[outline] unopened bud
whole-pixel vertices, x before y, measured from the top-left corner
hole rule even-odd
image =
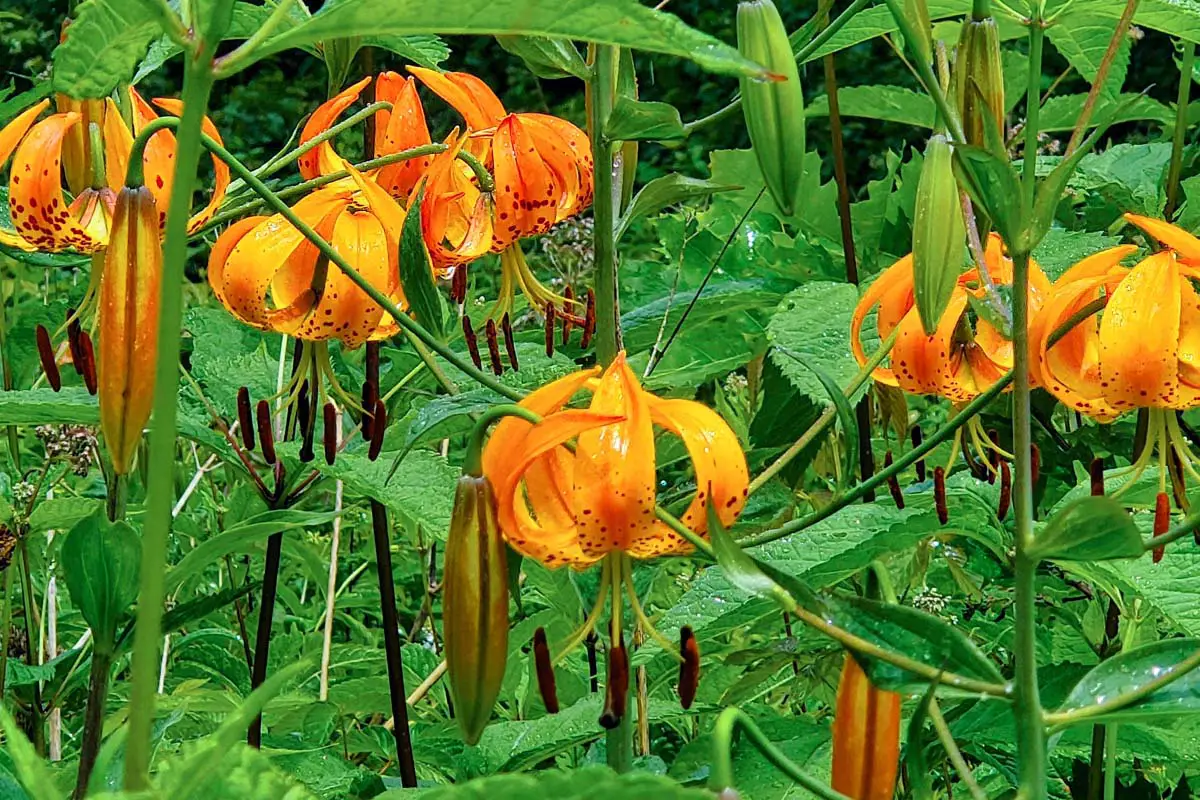
[[[831,783],[833,789],[849,797],[873,800],[893,797],[898,770],[900,738],[900,694],[881,690],[874,686],[853,657],[847,653],[838,687],[833,725],[833,749]]]
[[[939,466],[934,469],[934,477],[935,506],[939,522],[943,525],[947,524],[948,520],[948,510],[944,468]]]
[[[682,709],[689,709],[693,703],[697,692],[700,674],[700,654],[698,645],[692,628],[688,626],[683,626],[680,632],[680,653],[681,661],[679,675],[679,696]]]
[[[61,376],[56,361],[54,349],[47,330],[44,326],[40,324],[36,326],[35,334],[40,363],[49,384],[55,392],[60,391],[61,387]]]
[[[1159,536],[1166,533],[1170,526],[1170,500],[1167,494],[1163,492],[1159,492],[1156,497],[1153,536]],[[1153,563],[1158,564],[1162,559],[1165,552],[1165,546],[1160,546],[1153,549]]]
[[[469,744],[477,743],[490,718],[502,685],[507,658],[509,587],[506,547],[500,532],[491,485],[487,478],[464,475],[458,481],[446,546],[443,593],[443,616],[455,624],[446,626],[444,648],[456,718],[465,741]]]
[[[546,709],[548,713],[555,714],[559,712],[559,704],[557,695],[555,674],[544,628],[539,626],[534,633],[533,647],[535,670],[539,691]]]
[[[914,299],[924,331],[931,336],[935,333],[957,284],[964,261],[966,234],[959,192],[952,166],[952,146],[944,134],[935,134],[928,141],[916,194],[912,242]]]
[[[1003,147],[1004,135],[1005,95],[998,26],[994,18],[989,17],[982,20],[968,18],[963,22],[956,53],[953,80],[956,103],[967,144],[991,149],[998,143]]]
[[[744,0],[737,5],[737,45],[742,55],[767,68],[770,79],[742,78],[740,87],[746,126],[765,185],[775,203],[784,214],[789,216],[796,212],[797,197],[804,174],[805,142],[805,120],[803,94],[795,57],[784,24],[772,0]]]

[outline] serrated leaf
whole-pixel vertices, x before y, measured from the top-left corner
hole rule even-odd
[[[567,39],[536,36],[503,35],[495,37],[502,48],[522,59],[528,69],[539,78],[549,79],[572,77],[587,80],[590,74],[590,70],[572,41]]]
[[[42,533],[52,530],[67,531],[94,513],[101,507],[102,501],[93,498],[79,497],[57,497],[41,500],[35,507],[29,518],[30,533]]]
[[[1086,717],[1086,722],[1146,721],[1196,713],[1200,708],[1200,675],[1195,668],[1195,657],[1200,651],[1200,639],[1186,638],[1162,641],[1120,653],[1096,666],[1080,681],[1057,710],[1058,714],[1087,710],[1139,689],[1180,667],[1190,668],[1178,678],[1141,699],[1122,708]],[[1183,664],[1191,658],[1192,664]]]
[[[1048,27],[1046,35],[1057,50],[1086,81],[1094,82],[1101,63],[1104,59],[1114,32],[1114,26],[1108,18],[1097,14],[1089,2],[1069,8],[1058,17],[1055,24]],[[1120,43],[1116,56],[1111,62],[1106,80],[1101,90],[1101,97],[1112,99],[1119,93],[1124,82],[1129,63],[1132,39],[1127,35]]]
[[[775,346],[770,352],[770,358],[796,388],[816,403],[823,404],[827,394],[816,376],[793,358],[785,355],[785,350],[794,353],[806,363],[815,365],[841,387],[847,387],[860,369],[851,352],[849,333],[851,319],[858,300],[858,292],[851,283],[814,282],[803,285],[783,298],[768,326],[768,341]],[[866,391],[865,386],[849,400],[856,403]]]
[[[733,48],[708,35],[687,26],[672,14],[656,11],[631,0],[471,0],[452,4],[431,4],[417,0],[328,0],[312,18],[298,27],[269,39],[257,55],[262,57],[289,47],[303,47],[325,39],[361,35],[430,34],[536,35],[597,42],[687,58],[715,73],[763,76],[762,67],[746,60]]]
[[[1136,526],[1122,505],[1111,498],[1100,496],[1079,498],[1056,512],[1037,534],[1029,555],[1036,559],[1058,559],[1090,561],[1137,558],[1144,554],[1142,538]]]
[[[640,771],[619,775],[606,768],[592,765],[568,770],[551,769],[525,774],[499,775],[459,784],[430,789],[422,793],[423,800],[524,800],[533,797],[543,797],[558,800],[591,800],[602,797],[614,800],[704,800],[712,795],[705,790],[684,788],[668,778]],[[411,791],[397,789],[379,796],[376,800],[405,800],[411,796]]]
[[[935,126],[937,113],[935,103],[928,95],[898,86],[873,85],[867,86],[839,87],[837,94],[839,113],[844,117],[853,117],[899,123],[910,126],[931,129]],[[829,116],[829,96],[823,95],[814,99],[806,109],[806,115],[810,117]]]
[[[64,387],[61,391],[55,392],[49,388],[0,392],[0,425],[85,424],[98,425],[99,416],[97,399],[81,387]]]
[[[1095,105],[1089,128],[1099,124],[1118,124],[1139,121],[1151,121],[1166,126],[1174,121],[1174,112],[1161,102],[1141,94],[1102,95]],[[1046,133],[1072,131],[1087,98],[1087,94],[1074,94],[1053,96],[1043,105],[1039,119],[1039,130]]]
[[[53,84],[55,91],[77,98],[98,98],[106,96],[121,84],[129,83],[137,64],[146,54],[151,43],[161,32],[159,19],[154,3],[125,0],[85,0],[77,9],[65,40],[54,52]]]
[[[414,532],[418,528],[444,542],[448,529],[458,471],[439,456],[427,451],[418,450],[412,452],[402,461],[390,478],[392,460],[385,455],[372,463],[363,453],[341,453],[332,466],[319,459],[311,465],[327,476],[344,482],[348,492],[381,501],[395,516],[396,524]]]
[[[840,386],[820,367],[808,362],[803,358],[787,348],[781,348],[782,352],[807,368],[816,376],[835,408],[844,439],[841,447],[842,455],[841,488],[854,480],[855,471],[854,466],[858,456],[859,433],[854,411]]]
[[[633,198],[630,205],[616,227],[615,237],[619,240],[633,221],[644,217],[648,217],[667,207],[690,200],[702,198],[721,192],[737,190],[742,187],[716,183],[709,179],[697,179],[674,173],[653,179],[643,186]]]
[[[682,121],[678,109],[666,103],[636,100],[622,95],[617,100],[606,123],[604,130],[607,139],[614,141],[666,140],[683,138],[685,134]]]

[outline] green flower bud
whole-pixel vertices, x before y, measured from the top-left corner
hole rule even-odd
[[[998,27],[994,18],[989,17],[982,20],[968,19],[964,21],[957,49],[953,79],[956,102],[967,144],[991,149],[1002,148],[1004,139],[1005,96]]]
[[[464,739],[469,745],[477,743],[490,718],[500,691],[505,671],[508,647],[509,580],[505,545],[498,524],[493,490],[487,478],[463,474],[457,485],[445,557],[443,596],[444,640],[448,674],[456,715]]]
[[[805,144],[805,125],[803,95],[796,62],[784,25],[772,0],[744,0],[738,5],[737,28],[738,48],[743,55],[767,68],[775,80],[763,81],[746,78],[741,79],[742,104],[749,136],[767,189],[778,207],[786,214],[793,215],[804,170]]]
[[[937,134],[929,139],[917,190],[913,231],[913,280],[915,301],[923,328],[928,335],[933,335],[949,302],[963,264],[965,237],[965,228],[959,194],[952,167],[953,150],[945,135]]]

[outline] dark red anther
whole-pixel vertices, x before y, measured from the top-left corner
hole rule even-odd
[[[471,326],[470,319],[466,316],[462,316],[462,327],[466,344],[472,361],[477,369],[482,369],[482,363],[476,334]]]
[[[55,392],[60,391],[61,387],[61,376],[57,365],[53,346],[46,328],[39,324],[36,328],[36,340],[40,363],[49,384]]]
[[[387,412],[386,407],[382,400],[377,400],[374,411],[374,420],[372,426],[372,436],[368,452],[368,458],[372,461],[376,460],[380,454],[386,430],[387,420]]]
[[[302,440],[302,444],[299,453],[300,462],[307,463],[314,459],[315,414],[309,396],[309,381],[304,381],[301,385],[297,401],[297,419]]]
[[[593,289],[588,289],[585,320],[580,344],[582,349],[587,349],[589,346],[596,327],[596,316],[595,295]]]
[[[365,346],[364,362],[365,376],[366,381],[374,383],[376,387],[379,385],[380,367],[380,343],[376,341],[368,341]]]
[[[547,357],[552,357],[554,352],[554,340],[556,316],[555,312],[555,308],[552,302],[547,301],[545,308],[545,351]]]
[[[620,723],[625,714],[627,703],[629,680],[628,658],[623,644],[616,643],[611,646],[608,655],[608,669],[605,701],[599,723],[605,729],[615,729]]]
[[[546,709],[548,713],[555,714],[559,712],[559,704],[557,695],[555,674],[544,628],[539,626],[535,631],[533,642],[535,669],[539,691]]]
[[[379,397],[377,384],[369,379],[363,383],[362,392],[362,412],[360,420],[361,433],[364,440],[370,442],[373,418],[371,413]]]
[[[1094,458],[1090,463],[1089,467],[1090,485],[1090,492],[1092,496],[1101,496],[1105,495],[1106,491],[1103,458]]]
[[[1172,487],[1172,494],[1177,507],[1183,512],[1187,512],[1189,508],[1189,503],[1187,498],[1185,477],[1183,471],[1183,466],[1175,449],[1171,448],[1168,453],[1167,465]],[[1200,534],[1194,534],[1198,542],[1200,542]]]
[[[338,412],[333,403],[326,403],[323,409],[323,446],[326,463],[330,466],[334,463],[338,449]]]
[[[1163,492],[1159,492],[1156,497],[1153,533],[1156,537],[1166,533],[1170,526],[1170,500],[1167,494]],[[1165,545],[1154,548],[1153,553],[1153,563],[1158,564],[1162,559],[1165,552]]]
[[[945,480],[945,472],[943,467],[935,467],[934,474],[935,506],[939,522],[943,525],[947,524],[948,520],[948,510]]]
[[[79,341],[82,356],[81,373],[89,394],[96,395],[98,387],[96,361],[92,338],[85,332],[80,332]]]
[[[572,325],[571,317],[574,304],[574,293],[572,287],[566,286],[564,293],[564,297],[567,301],[564,305],[564,312],[562,316],[563,321],[562,326],[562,334],[561,345],[566,346],[569,341],[569,337]]]
[[[468,267],[465,263],[456,267],[451,278],[450,300],[456,304],[461,304],[465,302],[467,292],[468,272]]]
[[[1036,486],[1040,475],[1040,465],[1041,459],[1040,448],[1035,444],[1031,444],[1030,463],[1031,467],[1031,485]]]
[[[1115,601],[1110,598],[1106,616],[1105,629],[1105,637],[1109,643],[1117,641],[1119,635],[1120,615],[1120,611]]]
[[[67,333],[69,350],[73,366],[77,374],[84,375],[83,363],[84,357],[82,345],[82,328],[74,309],[68,309]]]
[[[920,447],[923,441],[923,435],[920,426],[914,425],[911,429],[910,437],[913,448]],[[926,468],[924,458],[920,458],[915,463],[916,478],[918,482],[924,482],[926,479]]]
[[[896,476],[892,475],[887,482],[893,500],[897,508],[901,510],[905,509],[905,504],[899,483]],[[884,470],[886,471],[892,468],[894,462],[892,453],[889,449],[885,455]]]
[[[519,366],[518,361],[510,318],[507,312],[502,316],[501,325],[505,346],[510,365],[514,371],[519,370]]]
[[[271,411],[268,401],[261,400],[257,402],[256,411],[258,435],[263,457],[267,464],[275,464],[277,460],[274,445],[274,436]]]
[[[1012,480],[1011,471],[1007,462],[1001,461],[999,466],[1001,483],[997,514],[997,518],[1001,521],[1005,520],[1011,504]]]
[[[486,324],[485,332],[488,348],[489,359],[492,370],[495,375],[499,376],[503,374],[503,367],[500,357],[497,330],[494,320],[489,319]]]
[[[237,400],[237,405],[239,425],[243,444],[246,450],[252,451],[255,446],[255,441],[253,415],[251,402],[248,387],[244,386],[238,389]]]
[[[696,695],[700,674],[700,652],[693,630],[688,626],[682,626],[680,633],[680,653],[681,659],[678,691],[681,705],[684,710],[689,709],[693,703]]]

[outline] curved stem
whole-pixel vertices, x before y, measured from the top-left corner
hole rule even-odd
[[[217,78],[226,78],[235,74],[252,60],[255,52],[276,30],[283,22],[295,4],[295,0],[280,0],[267,19],[253,34],[233,51],[214,61],[214,71]]]
[[[725,709],[717,718],[712,732],[713,746],[713,756],[709,787],[714,793],[721,793],[725,790],[734,788],[732,753],[736,735],[740,730],[772,766],[806,790],[822,800],[851,800],[848,797],[827,786],[803,770],[774,745],[748,716],[736,706]]]
[[[1135,704],[1187,675],[1200,667],[1200,649],[1154,679],[1126,692],[1114,696],[1100,703],[1064,712],[1052,712],[1044,715],[1045,723],[1052,726],[1062,726],[1074,724],[1099,716],[1114,712]]]
[[[1166,202],[1163,215],[1165,220],[1170,221],[1177,210],[1184,145],[1185,147],[1191,85],[1193,81],[1193,71],[1196,47],[1195,43],[1188,41],[1183,43],[1183,53],[1179,72],[1180,76],[1177,98],[1175,129],[1173,133],[1172,150],[1167,182]]]
[[[180,127],[182,121],[176,117],[159,117],[146,124],[134,139],[131,147],[126,174],[126,186],[137,187],[144,185],[144,151],[151,136],[160,131],[169,128],[174,129]],[[176,199],[173,192],[171,200]],[[188,116],[185,108],[185,118]]]
[[[928,709],[928,715],[952,765],[970,794],[973,800],[986,800],[987,796],[978,784],[970,767],[967,763],[956,743],[944,717],[941,712],[935,697],[931,697]]]
[[[466,450],[462,470],[464,474],[476,477],[482,475],[482,452],[488,430],[492,424],[505,417],[514,416],[533,424],[541,422],[543,418],[535,412],[515,404],[503,404],[493,406],[483,412],[475,422]]]
[[[376,102],[370,104],[343,120],[331,126],[288,152],[278,155],[256,169],[253,173],[260,178],[265,178],[277,172],[288,164],[297,160],[321,144],[330,140],[344,131],[369,118],[380,110],[391,110],[392,104],[385,102]],[[230,191],[240,191],[236,183],[230,187]]]

